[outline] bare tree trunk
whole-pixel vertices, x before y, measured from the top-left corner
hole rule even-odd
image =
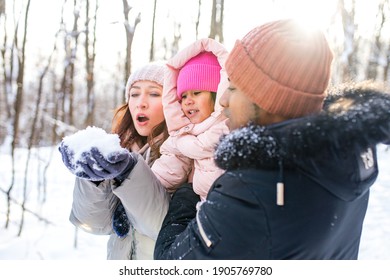
[[[16,94],[20,96],[20,102],[16,102],[18,103],[18,110],[15,110],[15,114],[19,117],[17,117],[18,121],[17,128],[19,128],[19,119],[21,112],[21,107],[23,99],[24,76],[25,62],[25,53],[27,33],[28,19],[29,9],[31,0],[28,0],[26,8],[25,16],[24,21],[25,21],[24,30],[24,34],[22,44],[21,62],[19,64],[17,83],[18,85],[18,93],[20,88],[20,94]],[[23,190],[23,201],[21,206],[22,210],[20,226],[19,227],[18,236],[20,236],[24,225],[25,209],[25,205],[27,198],[27,174],[25,174],[25,179],[24,177],[25,184]],[[13,147],[14,149],[14,144]]]
[[[174,22],[174,39],[172,43],[171,52],[171,57],[175,55],[179,50],[179,43],[181,39],[181,24],[176,22]]]
[[[42,108],[42,116],[40,120],[41,124],[40,127],[41,131],[38,135],[45,135],[46,141],[48,141],[48,144],[52,146],[50,153],[49,158],[44,164],[42,174],[42,181],[40,181],[38,187],[39,200],[43,205],[46,201],[47,189],[47,172],[51,161],[53,157],[54,152],[57,152],[58,134],[57,129],[57,124],[55,121],[51,126],[51,122],[47,122],[47,116],[49,115],[53,116],[54,120],[58,118],[58,102],[55,102],[57,93],[55,89],[56,79],[55,74],[52,78],[52,84],[44,104]],[[50,60],[54,54],[56,50],[56,45],[53,51]],[[53,109],[55,110],[51,109],[53,103],[55,105]],[[46,127],[46,123],[50,123],[48,127]],[[48,108],[50,108],[50,112],[49,113]]]
[[[388,42],[387,45],[388,47],[386,53],[386,63],[384,67],[383,76],[383,80],[386,84],[389,78],[390,59],[390,42]]]
[[[3,10],[0,14],[0,18],[3,22],[4,35],[3,38],[3,46],[1,46],[2,67],[3,69],[3,82],[2,87],[0,90],[4,93],[0,93],[0,97],[3,96],[4,98],[4,106],[0,109],[5,110],[7,119],[11,118],[11,112],[8,97],[10,93],[8,89],[10,84],[10,80],[7,73],[7,65],[6,61],[7,61],[6,55],[7,51],[7,44],[8,40],[6,27],[7,25],[7,16],[4,12],[5,6],[5,0],[0,0],[2,2],[0,5],[4,5],[1,7]],[[1,134],[0,137],[2,136]]]
[[[52,132],[50,126],[46,127],[45,115],[49,114],[48,110],[52,110],[53,104],[57,104],[56,99],[55,92],[57,92],[50,87],[46,98],[44,98],[44,105],[39,104],[40,110],[39,118],[37,118],[37,123],[39,120],[39,125],[37,126],[41,129],[35,135],[32,133],[30,139],[32,138],[37,139],[37,144],[43,138],[44,142],[45,141],[55,149],[54,145],[58,142],[56,141],[48,141]],[[47,64],[39,78],[38,92],[36,96],[43,96],[44,79],[48,76],[51,77],[48,74],[52,73],[54,82],[55,84],[55,76],[54,72],[51,72],[50,69],[52,64],[53,58],[57,52],[57,40],[60,33],[60,30],[56,33],[52,51],[48,59]],[[46,175],[48,166],[51,159],[51,155],[50,158],[45,164],[43,168],[42,177],[42,181],[38,181],[38,199],[42,204],[46,202],[46,190],[47,192]],[[56,136],[56,133],[53,134]]]
[[[153,11],[152,28],[151,40],[150,55],[150,61],[153,61],[154,59],[154,44],[155,30],[155,26],[156,10],[157,0],[154,0],[154,7]]]
[[[387,39],[387,43],[384,45],[387,45],[387,49],[385,51],[385,55],[384,53],[385,59],[385,63],[383,67],[383,80],[386,84],[387,83],[389,79],[390,57],[390,42],[388,38],[385,39]],[[385,11],[389,11],[390,9],[390,1],[388,0],[384,0],[384,6],[383,10]],[[385,15],[388,16],[388,14]],[[387,17],[386,20],[388,19]]]
[[[6,8],[5,0],[0,0],[0,16],[3,14],[5,14],[5,6]]]
[[[36,132],[38,129],[38,123],[41,113],[40,113],[42,106],[41,106],[43,91],[43,81],[50,68],[51,62],[52,57],[56,49],[56,45],[54,45],[53,51],[49,57],[47,64],[44,68],[39,78],[39,82],[37,95],[32,122],[31,127],[31,131],[29,136],[28,149],[27,158],[25,166],[24,180],[23,191],[24,189],[23,196],[22,208],[25,209],[25,205],[27,201],[27,189],[28,181],[29,167],[31,156],[31,150],[37,138]],[[23,222],[20,225],[18,236],[20,236],[23,228]],[[22,222],[24,219],[24,211],[22,214]]]
[[[73,27],[71,31],[64,30],[66,34],[64,38],[64,45],[66,56],[65,61],[65,65],[62,78],[61,85],[60,93],[61,95],[59,99],[61,111],[61,121],[69,124],[74,126],[74,111],[73,113],[74,106],[73,102],[74,98],[74,77],[75,65],[74,65],[76,57],[78,44],[78,38],[79,34],[78,29],[78,21],[80,16],[80,12],[77,7],[77,0],[74,0],[73,5],[74,5],[73,20]],[[62,13],[61,25],[65,26],[64,21],[64,10]],[[64,4],[65,6],[66,0],[64,0]]]
[[[7,22],[7,17],[5,13],[5,0],[0,0],[0,24],[3,28],[4,33],[3,40],[3,44],[0,48],[1,58],[2,61],[1,66],[3,70],[2,83],[0,79],[1,88],[0,86],[0,145],[3,143],[7,136],[7,124],[11,117],[11,111],[8,97],[10,92],[8,90],[10,82],[8,81],[7,66],[7,60],[6,56],[7,50],[7,43],[8,39],[6,30]]]
[[[219,19],[218,30],[219,42],[223,43],[224,41],[223,30],[224,8],[224,0],[220,0],[220,6],[219,15],[220,13]]]
[[[28,21],[28,17],[30,5],[30,0],[28,0],[25,11],[24,24],[24,32],[23,36],[22,45],[20,50],[18,44],[18,24],[16,25],[14,38],[15,46],[18,51],[18,72],[16,82],[17,86],[17,90],[16,95],[14,106],[13,127],[13,139],[11,145],[12,169],[12,177],[10,186],[7,191],[7,207],[6,222],[5,226],[7,229],[9,224],[10,218],[11,194],[14,186],[15,170],[15,151],[18,144],[19,135],[19,131],[20,117],[23,99],[24,69],[25,71],[25,56],[26,42]],[[22,203],[22,209],[21,226],[19,232],[20,234],[24,219],[24,215],[25,209]]]
[[[366,78],[369,79],[376,80],[377,78],[378,71],[378,67],[380,63],[382,48],[382,33],[386,20],[384,8],[385,4],[383,0],[379,5],[378,9],[378,13],[376,17],[379,20],[378,27],[375,28],[375,32],[376,32],[374,41],[371,43],[371,47],[369,60],[366,71]]]
[[[47,180],[46,182],[47,177],[46,175],[52,158],[54,153],[57,152],[57,147],[54,145],[58,143],[58,141],[59,135],[57,131],[58,126],[57,122],[53,122],[52,126],[51,135],[51,141],[50,141],[52,148],[50,154],[49,159],[45,164],[44,169],[42,174],[43,178],[43,195],[41,200],[43,204],[46,200]],[[52,113],[52,119],[57,120],[58,120],[59,115],[59,111],[58,102],[52,101],[55,105],[55,107]],[[52,91],[50,92],[55,92],[56,82],[56,77],[53,78]],[[54,95],[54,98],[56,101],[56,95]],[[44,118],[41,119],[44,120]]]
[[[344,32],[344,51],[341,60],[343,64],[342,69],[342,81],[348,81],[352,79],[356,78],[357,72],[357,61],[356,57],[358,48],[358,40],[355,36],[356,27],[355,20],[355,0],[352,0],[351,5],[351,9],[352,10],[348,11],[345,6],[344,0],[339,0],[339,8],[341,13]]]
[[[222,43],[223,43],[224,40],[223,35],[223,16],[224,4],[224,0],[213,0],[212,12],[210,28],[210,33],[209,37],[217,40]]]
[[[141,20],[141,17],[139,13],[138,15],[134,21],[133,25],[131,26],[129,22],[129,12],[131,11],[132,7],[129,5],[127,0],[122,0],[123,4],[123,10],[125,21],[124,26],[125,24],[126,38],[126,56],[125,60],[124,79],[124,83],[126,82],[131,72],[131,49],[135,31],[138,24]],[[125,102],[125,94],[123,94],[122,101],[123,102]]]
[[[195,24],[196,40],[198,39],[199,31],[200,18],[201,10],[201,0],[198,0],[198,12],[196,22]]]
[[[13,67],[14,63],[13,48],[15,48],[15,37],[13,40],[10,52],[9,60],[7,66],[7,60],[6,55],[8,48],[7,43],[8,39],[6,25],[7,27],[8,22],[6,14],[4,12],[4,46],[2,50],[4,81],[5,106],[7,111],[7,122],[3,122],[5,123],[12,122],[12,116],[11,105],[8,100],[8,95],[12,94],[12,75]],[[11,149],[11,160],[12,158],[11,167],[11,181],[7,191],[3,191],[6,195],[7,204],[6,219],[5,228],[9,228],[8,227],[10,219],[11,198],[11,194],[14,184],[15,177],[14,160],[14,150]],[[13,133],[13,131],[8,131],[9,129],[7,125],[4,130],[7,131],[3,134]],[[18,24],[16,24],[14,34],[15,35],[17,34]],[[6,70],[8,65],[9,67],[9,71]],[[3,6],[5,11],[5,1]]]
[[[87,84],[87,115],[85,123],[87,126],[94,124],[95,97],[94,90],[93,91],[94,85],[94,69],[96,54],[96,32],[97,20],[98,0],[95,4],[95,9],[93,21],[94,21],[93,32],[93,40],[90,45],[89,21],[90,21],[89,16],[89,0],[86,0],[86,21],[85,42],[84,47],[85,45],[86,66]]]
[[[12,129],[13,129],[12,133],[11,152],[11,180],[9,188],[6,192],[7,198],[7,204],[6,219],[5,228],[8,228],[10,220],[11,204],[12,191],[14,186],[15,176],[15,150],[17,143],[18,134],[19,116],[21,106],[22,84],[17,83],[18,87],[17,90],[17,94],[13,105],[13,118],[12,125],[13,123]],[[12,48],[18,48],[18,39],[17,37],[19,25],[19,21],[15,25],[14,37],[13,41]],[[23,62],[23,57],[18,56],[19,73],[18,78],[18,82],[20,79],[23,83],[23,78],[22,73],[20,69]],[[13,65],[13,55],[11,57],[10,65]]]
[[[78,37],[80,33],[79,34],[78,27],[78,21],[80,17],[80,11],[77,6],[77,0],[74,0],[74,19],[72,32],[71,39],[73,42],[73,46],[70,46],[70,53],[69,70],[68,85],[69,111],[68,110],[69,118],[69,124],[74,125],[74,82],[75,64],[78,45]]]
[[[216,28],[216,19],[217,9],[216,4],[217,6],[217,0],[213,0],[212,7],[212,11],[210,27],[210,32],[209,37],[215,39],[217,33]]]

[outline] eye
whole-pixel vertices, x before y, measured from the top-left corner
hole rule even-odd
[[[194,95],[198,95],[202,92],[200,91],[194,91],[193,95],[194,93]]]
[[[160,97],[161,95],[161,93],[159,92],[151,92],[150,95],[154,97]]]
[[[229,81],[229,85],[227,89],[228,90],[232,92],[236,90],[237,89],[233,83],[231,82],[230,78],[228,78]]]
[[[134,98],[139,96],[141,94],[138,92],[130,92],[130,97],[133,97]]]

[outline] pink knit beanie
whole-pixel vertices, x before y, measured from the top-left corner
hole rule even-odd
[[[322,109],[323,102],[330,77],[330,72],[333,56],[323,32],[304,30],[295,20],[280,20],[265,24],[253,29],[241,40],[237,40],[233,49],[229,55],[225,65],[230,81],[253,102],[266,111],[273,114],[278,114],[290,118],[299,117],[318,112]]]
[[[211,52],[203,52],[187,61],[185,65],[180,69],[177,80],[177,95],[180,100],[183,93],[189,90],[196,90],[216,92],[220,81],[220,73],[221,67],[216,56]]]
[[[157,62],[151,62],[133,72],[129,77],[126,86],[126,102],[128,101],[130,88],[135,82],[140,81],[150,81],[155,82],[163,87],[164,83],[164,72],[166,68],[166,63],[163,61],[159,61]]]

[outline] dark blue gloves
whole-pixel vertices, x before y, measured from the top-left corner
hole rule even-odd
[[[137,162],[136,155],[123,148],[112,151],[106,155],[101,152],[97,147],[92,147],[87,150],[82,151],[79,155],[75,155],[78,153],[62,141],[59,147],[59,150],[62,156],[62,159],[66,167],[76,176],[81,178],[93,181],[98,181],[117,178],[121,183],[131,171]]]

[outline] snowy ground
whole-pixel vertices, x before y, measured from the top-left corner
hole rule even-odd
[[[106,259],[106,248],[107,236],[95,236],[81,231],[77,231],[77,248],[75,248],[75,228],[68,220],[71,207],[74,177],[65,167],[62,163],[59,152],[55,150],[52,162],[47,172],[47,187],[46,202],[41,206],[37,184],[38,174],[42,172],[42,164],[36,153],[32,156],[31,168],[29,181],[28,194],[29,199],[26,207],[53,223],[49,225],[39,220],[31,214],[25,213],[25,224],[21,236],[17,237],[21,212],[19,206],[13,205],[11,211],[13,221],[8,230],[4,230],[6,206],[6,201],[4,193],[0,201],[0,259],[7,260],[35,260],[39,259],[52,260],[93,259]],[[2,189],[9,187],[10,159],[8,155],[0,154],[0,180]],[[18,150],[17,179],[18,189],[14,190],[14,197],[22,197],[21,191],[23,184],[22,175],[25,169],[26,153]],[[50,148],[39,150],[39,157],[45,158],[50,152]]]
[[[6,206],[6,196],[0,191],[0,260],[75,260],[79,259],[90,260],[105,260],[107,236],[95,236],[78,230],[77,237],[77,248],[75,248],[75,229],[68,219],[72,201],[73,177],[62,164],[59,153],[55,150],[52,162],[47,172],[47,187],[46,202],[41,206],[37,184],[42,165],[42,158],[46,158],[51,149],[47,148],[39,150],[39,156],[35,150],[32,158],[27,187],[28,202],[26,207],[53,223],[48,225],[41,221],[31,214],[25,213],[25,224],[21,236],[17,237],[20,218],[20,207],[14,204],[11,209],[12,221],[8,230],[4,229]],[[386,151],[384,146],[380,146],[378,152],[380,171],[379,177],[372,190],[361,242],[360,259],[369,260],[390,260],[390,202],[390,150]],[[16,184],[12,195],[16,198],[21,199],[24,173],[26,158],[25,150],[17,150],[17,167]],[[10,183],[10,156],[3,151],[0,146],[0,186],[2,190],[7,190]]]

